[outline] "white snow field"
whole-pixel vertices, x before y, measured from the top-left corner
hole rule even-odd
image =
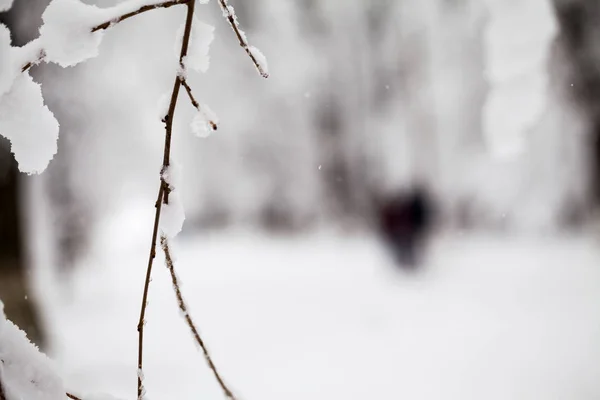
[[[589,236],[573,237],[523,238],[476,235],[437,235],[423,274],[410,275],[393,268],[372,238],[357,236],[344,238],[325,234],[296,238],[269,238],[240,232],[179,237],[173,246],[179,278],[193,316],[223,375],[242,400],[395,399],[577,400],[600,399],[600,244]],[[49,303],[51,327],[56,342],[51,355],[58,361],[66,380],[65,385],[74,393],[105,392],[127,399],[136,398],[137,321],[148,247],[149,223],[118,218],[76,275],[58,291],[62,294]],[[148,399],[223,399],[221,393],[178,312],[163,259],[159,256],[155,265],[146,328],[145,384]]]

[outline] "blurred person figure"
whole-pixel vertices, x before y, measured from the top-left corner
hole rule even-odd
[[[433,213],[433,207],[428,193],[422,188],[414,188],[414,189],[402,191],[387,197],[378,203],[376,210],[377,226],[377,231],[385,246],[390,251],[398,265],[404,269],[415,270],[419,266],[427,237],[431,229]]]

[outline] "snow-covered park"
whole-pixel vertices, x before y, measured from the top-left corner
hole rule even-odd
[[[245,232],[232,233],[181,238],[174,246],[176,265],[191,312],[224,376],[242,399],[367,399],[384,397],[394,399],[596,399],[600,394],[600,250],[597,237],[588,236],[509,239],[495,235],[437,235],[424,270],[416,274],[403,272],[391,264],[376,242],[368,236],[342,238],[326,233],[298,239],[268,238]],[[56,345],[52,352],[64,373],[66,383],[75,393],[106,392],[128,399],[135,394],[137,321],[147,245],[144,241],[106,258],[94,257],[60,292],[48,313]],[[219,399],[222,395],[179,313],[166,269],[160,260],[152,284],[147,325],[145,385],[149,398]]]
[[[23,332],[0,313],[0,400],[214,399],[245,400],[391,399],[432,400],[600,400],[600,237],[598,217],[600,161],[598,99],[594,97],[600,58],[591,48],[597,40],[591,0],[365,2],[358,0],[285,1],[257,0],[0,0],[0,156],[0,238],[12,223],[16,245],[0,247],[0,280],[8,272],[28,289],[17,301],[36,311],[45,355],[25,339]],[[425,239],[421,262],[412,270],[397,266],[381,238],[398,253]],[[208,352],[233,395],[221,388],[204,356]],[[413,193],[429,199],[412,208],[398,200]],[[0,292],[0,309],[13,301],[18,290]],[[195,340],[186,321],[191,316],[203,338]],[[175,295],[180,287],[188,309]],[[176,273],[167,269],[171,252]]]

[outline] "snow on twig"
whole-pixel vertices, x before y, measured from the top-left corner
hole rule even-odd
[[[140,315],[137,328],[138,332],[138,369],[139,373],[137,379],[138,388],[137,393],[138,400],[142,400],[144,391],[142,378],[143,370],[144,333],[145,317],[149,288],[154,260],[156,256],[156,249],[162,206],[169,203],[169,193],[170,189],[168,184],[162,177],[162,172],[166,171],[170,164],[171,143],[174,114],[176,109],[178,96],[181,85],[181,80],[179,76],[175,76],[168,112],[164,119],[165,123],[165,137],[163,161],[161,172],[160,186],[156,203],[155,204],[156,209],[155,213],[149,257],[148,261],[140,310]],[[187,55],[194,15],[195,1],[187,1],[187,9],[186,20],[179,59],[180,65],[182,64],[184,59]]]
[[[97,18],[101,18],[103,21],[99,23],[95,23],[90,26],[84,27],[92,34],[108,29],[125,20],[148,11],[185,4],[193,0],[172,0],[156,2],[148,2],[148,0],[130,0],[116,6],[105,9],[99,9],[96,7],[75,3],[67,5],[71,6],[74,5],[86,7],[89,11],[82,15],[91,14],[96,14]],[[34,52],[30,59],[23,61],[21,68],[21,72],[25,72],[32,67],[42,62],[47,61],[47,52],[43,47],[37,46],[40,48]],[[44,35],[42,31],[42,37],[36,40],[38,44],[43,46],[44,40]],[[84,23],[79,19],[79,23]]]
[[[139,14],[161,8],[168,8],[177,5],[185,4],[193,0],[172,0],[154,4],[148,4],[141,6],[137,9],[132,11],[127,12],[109,21],[107,21],[92,28],[91,32],[95,32],[101,30],[106,29],[122,21],[135,16]]]
[[[228,21],[231,27],[235,33],[240,45],[246,52],[260,74],[264,78],[268,78],[269,74],[265,56],[255,47],[249,45],[246,35],[239,27],[239,23],[233,7],[228,4],[227,0],[219,0],[223,15]]]
[[[201,115],[209,126],[210,126],[211,130],[216,131],[218,128],[218,121],[212,116],[212,112],[206,109],[206,106],[201,107],[200,105],[193,95],[191,88],[185,79],[182,79],[182,84],[184,87],[192,104]]]

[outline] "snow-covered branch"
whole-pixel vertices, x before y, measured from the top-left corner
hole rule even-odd
[[[156,2],[152,2],[136,0],[130,0],[113,7],[105,9],[100,9],[94,6],[84,5],[76,1],[68,0],[54,0],[43,15],[50,18],[43,18],[46,26],[47,19],[49,19],[51,26],[54,15],[63,15],[62,11],[68,6],[70,11],[80,9],[79,18],[74,20],[68,19],[65,30],[71,32],[75,29],[85,36],[92,37],[93,33],[108,29],[125,20],[148,11],[184,4],[192,0],[173,0]],[[43,47],[44,43],[48,41],[43,35],[35,41],[38,48],[32,52],[33,56],[30,60],[22,63],[21,72],[24,72],[43,61],[53,61],[46,59],[46,52]],[[53,34],[61,31],[53,29],[48,30],[44,30],[51,33],[46,36],[60,37],[64,35]],[[98,17],[97,20],[104,21],[99,23],[90,23],[93,19],[94,14]],[[56,9],[60,10],[60,12],[51,12]],[[50,46],[52,47],[54,40],[51,40]],[[58,19],[57,24],[62,23]],[[79,21],[80,27],[76,26]],[[63,42],[58,45],[64,46]],[[74,36],[71,40],[75,40]]]
[[[178,5],[184,4],[193,0],[172,0],[154,4],[148,4],[141,6],[137,9],[133,11],[127,12],[109,21],[107,21],[92,28],[91,32],[95,32],[101,30],[106,29],[122,21],[140,14],[145,12],[150,11],[161,8],[168,8],[173,6]]]
[[[138,378],[137,376],[138,387],[137,394],[138,400],[142,400],[144,391],[143,382],[144,327],[149,287],[151,279],[153,265],[156,254],[156,248],[163,204],[168,207],[169,205],[169,195],[173,189],[169,181],[164,175],[169,169],[171,161],[171,142],[173,127],[173,122],[179,93],[182,82],[179,72],[177,73],[170,98],[170,102],[167,114],[164,119],[165,123],[165,138],[163,160],[161,171],[159,190],[157,200],[155,204],[156,209],[154,219],[150,251],[144,284],[140,314],[137,330],[138,330]],[[182,35],[181,46],[179,57],[179,64],[183,65],[188,52],[194,19],[195,1],[190,1],[186,3],[187,7],[186,19]]]
[[[266,59],[262,53],[258,48],[249,45],[246,35],[239,27],[239,23],[233,6],[228,5],[227,0],[219,0],[223,15],[228,21],[231,27],[235,33],[240,45],[246,52],[262,77],[267,78],[269,77],[268,67]]]
[[[192,131],[198,136],[204,137],[217,128],[218,120],[209,107],[197,101],[187,80],[187,69],[205,73],[209,64],[209,48],[214,36],[213,27],[203,23],[194,16],[196,0],[127,0],[113,7],[101,9],[78,0],[52,0],[42,15],[43,24],[40,28],[40,36],[23,47],[11,47],[10,32],[0,23],[0,133],[10,140],[12,150],[22,172],[39,173],[45,169],[57,150],[58,124],[52,113],[44,104],[40,85],[33,81],[28,70],[41,62],[55,63],[63,67],[74,66],[98,55],[104,31],[118,23],[148,11],[185,4],[187,8],[186,19],[177,36],[178,55],[180,70],[173,71],[175,75],[168,110],[163,110],[165,129],[164,155],[161,168],[159,189],[155,207],[154,223],[137,328],[138,334],[137,400],[143,400],[144,331],[149,289],[159,232],[178,301],[196,341],[200,346],[209,365],[226,396],[232,400],[236,399],[219,374],[187,311],[175,274],[167,239],[179,233],[185,217],[179,196],[180,190],[171,160],[171,144],[174,118],[180,90],[183,85],[192,104],[198,111],[191,122]],[[27,341],[27,347],[18,336],[23,333],[0,316],[0,400],[64,400],[65,395],[72,400],[82,400],[76,396],[66,392],[53,370],[45,367],[49,360]],[[239,28],[233,7],[228,6],[226,0],[221,0],[221,5],[240,42],[263,77],[268,77],[266,60],[256,48],[249,46],[244,33]],[[26,355],[12,358],[14,352],[21,351]],[[35,358],[37,364],[32,367],[26,366]],[[14,335],[11,331],[21,332]]]

